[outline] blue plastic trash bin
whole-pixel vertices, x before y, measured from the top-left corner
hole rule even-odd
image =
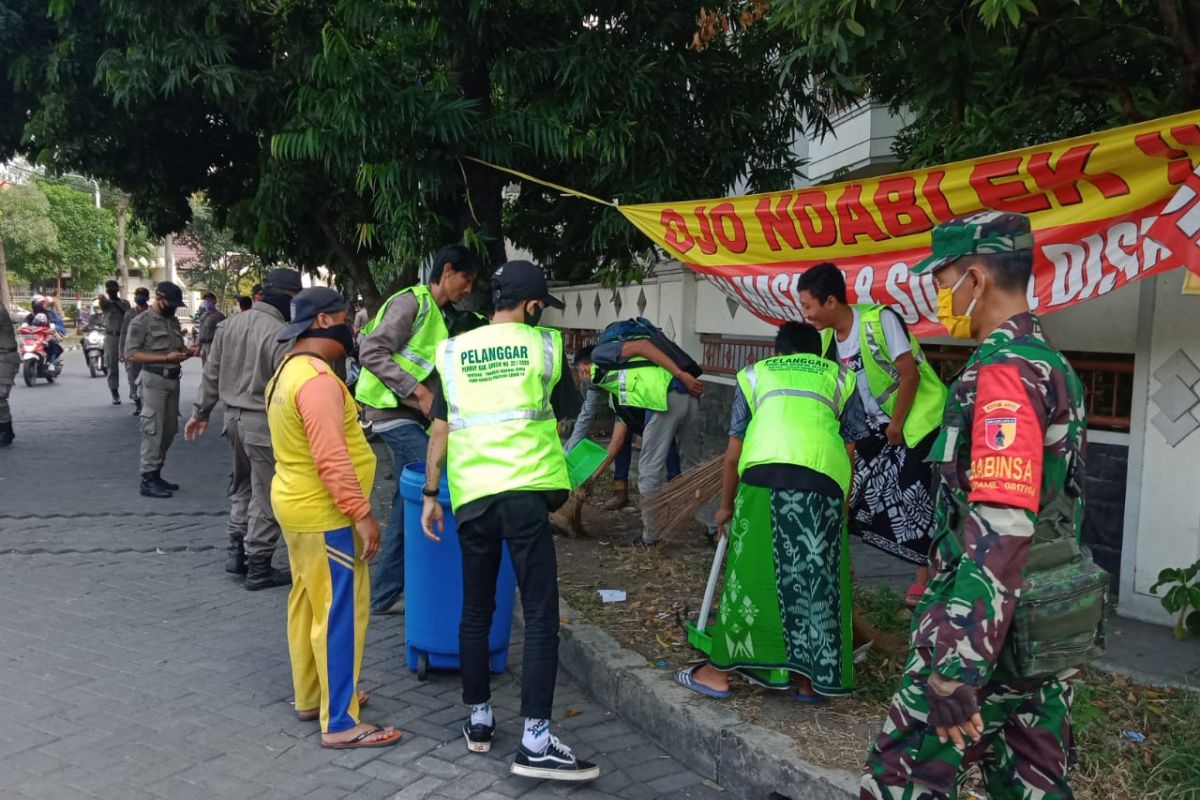
[[[422,492],[425,480],[425,463],[415,463],[405,466],[401,476],[401,489],[404,502],[405,572],[405,622],[407,667],[423,681],[428,669],[460,670],[459,631],[463,605],[462,555],[457,533],[457,525],[452,513],[448,484],[443,475],[438,499],[444,510],[444,532],[440,533],[442,542],[435,542],[425,537],[421,523],[424,498]],[[516,588],[515,574],[505,543],[498,578],[494,613],[488,639],[491,671],[499,674],[506,669]]]

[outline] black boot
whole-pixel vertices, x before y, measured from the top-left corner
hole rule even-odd
[[[132,413],[133,416],[139,416],[142,408],[142,400],[138,397],[134,397],[133,401],[135,405],[134,409]]]
[[[161,469],[153,471],[153,480],[161,487],[166,490],[173,492],[179,490],[180,486],[174,483],[168,482],[161,477]]]
[[[247,558],[244,547],[243,537],[238,535],[231,534],[227,558],[225,565],[225,571],[230,573],[246,575],[248,571]]]
[[[173,493],[156,481],[154,472],[146,472],[141,474],[141,479],[140,493],[144,496],[158,498],[169,498],[173,496]]]
[[[247,556],[248,568],[245,584],[245,588],[252,591],[279,586],[291,585],[291,573],[286,570],[277,570],[271,566],[273,551]]]
[[[6,446],[10,445],[15,438],[12,422],[0,423],[0,447]]]
[[[121,405],[121,398],[118,389],[111,390],[112,398],[112,405]]]

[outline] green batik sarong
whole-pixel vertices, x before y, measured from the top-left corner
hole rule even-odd
[[[722,670],[740,669],[755,681],[772,688],[787,689],[790,671],[809,677],[816,691],[825,695],[846,695],[853,689],[850,576],[848,541],[841,499],[807,491],[765,488],[741,483],[729,529],[729,543],[725,579],[716,621],[712,627],[711,665]]]

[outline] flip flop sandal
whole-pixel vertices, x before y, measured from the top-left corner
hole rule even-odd
[[[398,729],[391,728],[392,735],[378,741],[372,742],[365,741],[368,737],[387,732],[389,728],[374,726],[372,728],[364,731],[353,739],[345,742],[333,743],[322,743],[322,748],[335,750],[350,749],[364,749],[390,747],[399,742],[403,735]]]
[[[315,721],[319,719],[320,714],[319,709],[297,710],[296,714],[299,721]],[[367,705],[370,696],[365,692],[358,692],[359,707],[361,708]]]
[[[677,684],[699,694],[718,699],[726,699],[732,695],[731,690],[720,691],[707,686],[695,680],[695,672],[700,668],[706,665],[706,661],[698,661],[676,670],[674,674],[674,679]]]
[[[794,701],[802,704],[811,705],[817,705],[825,703],[827,698],[819,694],[812,694],[796,691],[793,695]]]

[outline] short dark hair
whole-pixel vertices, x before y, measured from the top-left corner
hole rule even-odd
[[[583,347],[576,351],[573,362],[573,366],[577,367],[583,364],[592,363],[593,358],[592,358],[595,347],[594,345],[589,345]]]
[[[813,325],[804,322],[790,321],[780,326],[777,332],[775,340],[775,352],[780,355],[810,354],[817,355],[821,353],[821,335]]]
[[[1001,290],[1011,292],[1026,292],[1032,275],[1033,263],[1033,251],[1019,251],[976,255]]]
[[[208,291],[202,294],[202,299],[211,299],[215,301],[217,298],[214,292]]]
[[[108,280],[105,284],[106,290],[117,289],[119,290],[119,285],[118,281],[114,280]]]
[[[138,287],[134,292],[135,296],[142,295],[148,298],[150,294],[150,290],[146,287]]]
[[[245,296],[238,296],[237,300],[240,310],[244,311],[248,310],[252,307],[253,301],[251,297]]]
[[[512,310],[524,305],[529,300],[523,300],[507,299],[495,303],[493,310],[495,312],[502,312]]]
[[[478,257],[466,246],[458,244],[444,246],[434,257],[429,277],[430,284],[438,283],[442,278],[445,265],[449,264],[454,271],[473,276],[479,275],[481,267]]]
[[[845,280],[840,270],[833,263],[825,262],[815,266],[802,273],[797,284],[797,293],[807,290],[819,303],[824,304],[830,296],[834,297],[843,305],[848,304]]]

